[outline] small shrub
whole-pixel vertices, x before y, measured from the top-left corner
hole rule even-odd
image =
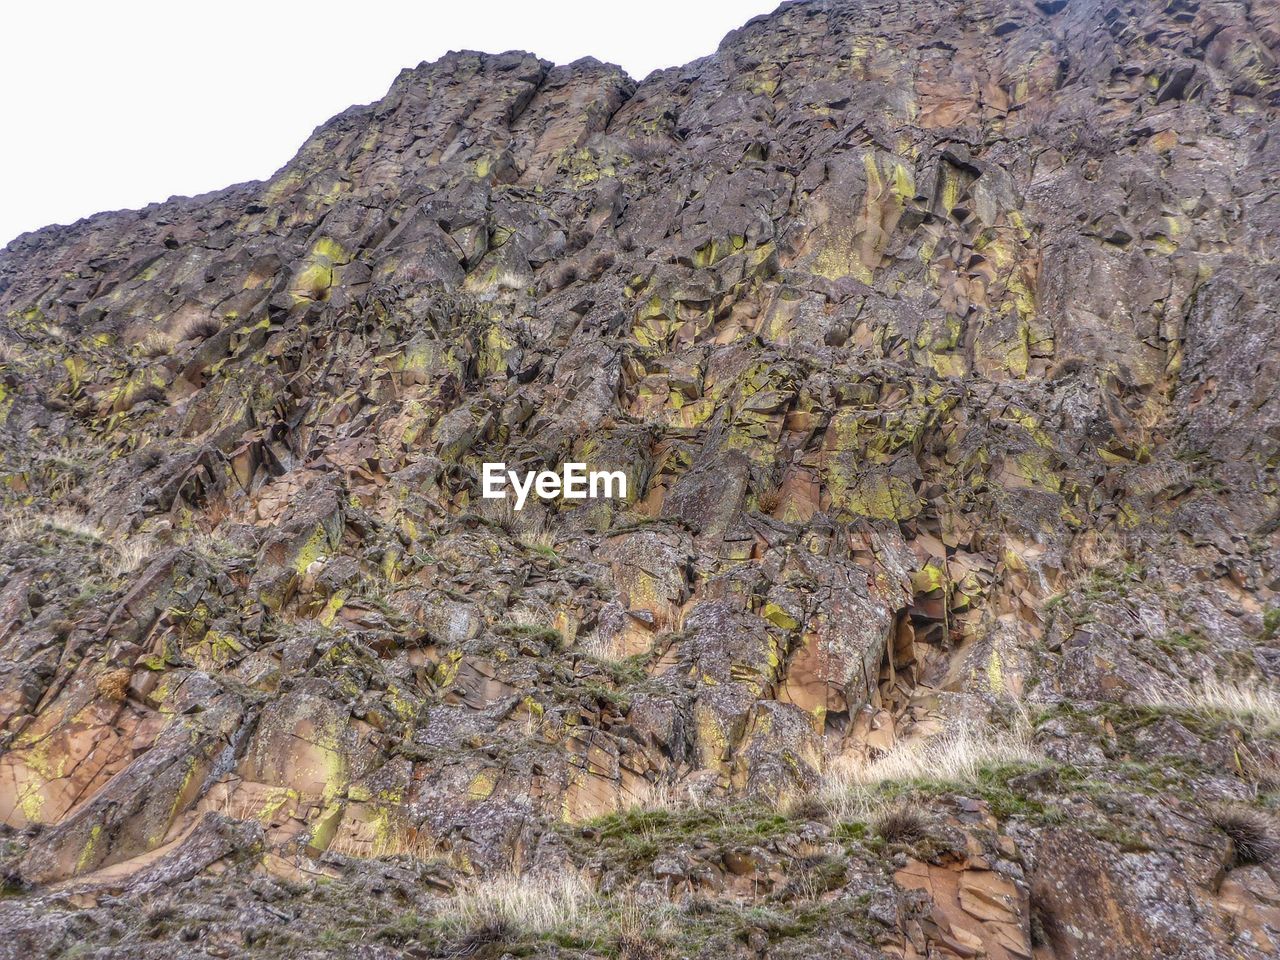
[[[929,821],[925,814],[914,808],[902,804],[898,804],[883,811],[875,820],[874,827],[876,834],[889,843],[909,845],[918,842],[927,836],[929,829]]]
[[[561,290],[575,282],[579,275],[578,265],[570,262],[557,265],[552,271],[548,281],[548,289],[552,292]]]
[[[763,514],[772,514],[781,506],[782,500],[782,495],[779,488],[775,487],[761,493],[758,498],[759,511]]]
[[[613,253],[609,251],[605,251],[594,254],[588,266],[588,274],[591,279],[596,279],[614,265],[615,257]]]
[[[1280,838],[1276,834],[1272,821],[1265,813],[1248,807],[1233,805],[1215,808],[1211,812],[1211,822],[1231,840],[1231,866],[1238,866],[1267,863],[1280,853]]]
[[[96,688],[100,695],[109,700],[116,702],[122,702],[127,698],[129,685],[132,674],[128,668],[119,668],[100,675],[96,680]]]

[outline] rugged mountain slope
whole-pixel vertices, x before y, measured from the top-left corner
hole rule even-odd
[[[402,73],[384,100],[337,115],[271,180],[23,235],[1,254],[0,810],[10,897],[0,901],[0,956],[538,956],[1269,957],[1280,948],[1274,813],[1280,770],[1280,536],[1278,8],[1254,1],[794,2],[728,36],[715,56],[635,82],[610,65],[462,52]],[[630,498],[501,510],[478,496],[481,463],[532,468],[578,461],[628,474]],[[551,918],[493,904],[513,874]]]

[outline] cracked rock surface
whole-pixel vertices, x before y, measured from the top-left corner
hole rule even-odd
[[[613,65],[465,52],[403,71],[383,100],[330,119],[272,179],[25,234],[0,253],[0,957],[973,958],[1055,960],[1263,958],[1280,954],[1280,140],[1280,6],[1256,0],[798,0],[731,33],[712,56],[635,81]],[[627,498],[509,504],[480,497],[483,463],[528,471],[574,462],[627,475]]]

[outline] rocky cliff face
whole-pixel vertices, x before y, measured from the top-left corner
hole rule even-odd
[[[1280,618],[1280,311],[1280,8],[1260,0],[815,0],[789,4],[731,34],[712,57],[635,82],[611,65],[463,52],[403,72],[383,101],[339,114],[270,180],[24,235],[0,254],[0,538],[0,834],[9,895],[0,902],[0,957],[328,956],[1262,958],[1279,952]],[[627,500],[534,502],[518,513],[479,496],[481,463],[531,470],[576,461],[628,475]]]

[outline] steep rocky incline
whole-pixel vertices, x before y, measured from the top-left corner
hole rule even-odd
[[[718,957],[1263,958],[1280,953],[1280,491],[1280,6],[1248,0],[808,0],[732,32],[713,56],[636,82],[611,65],[463,52],[402,72],[382,101],[337,115],[271,180],[25,234],[0,253],[0,846],[0,957]],[[572,461],[627,474],[627,500],[532,502],[522,512],[479,496],[482,463],[532,470]]]

